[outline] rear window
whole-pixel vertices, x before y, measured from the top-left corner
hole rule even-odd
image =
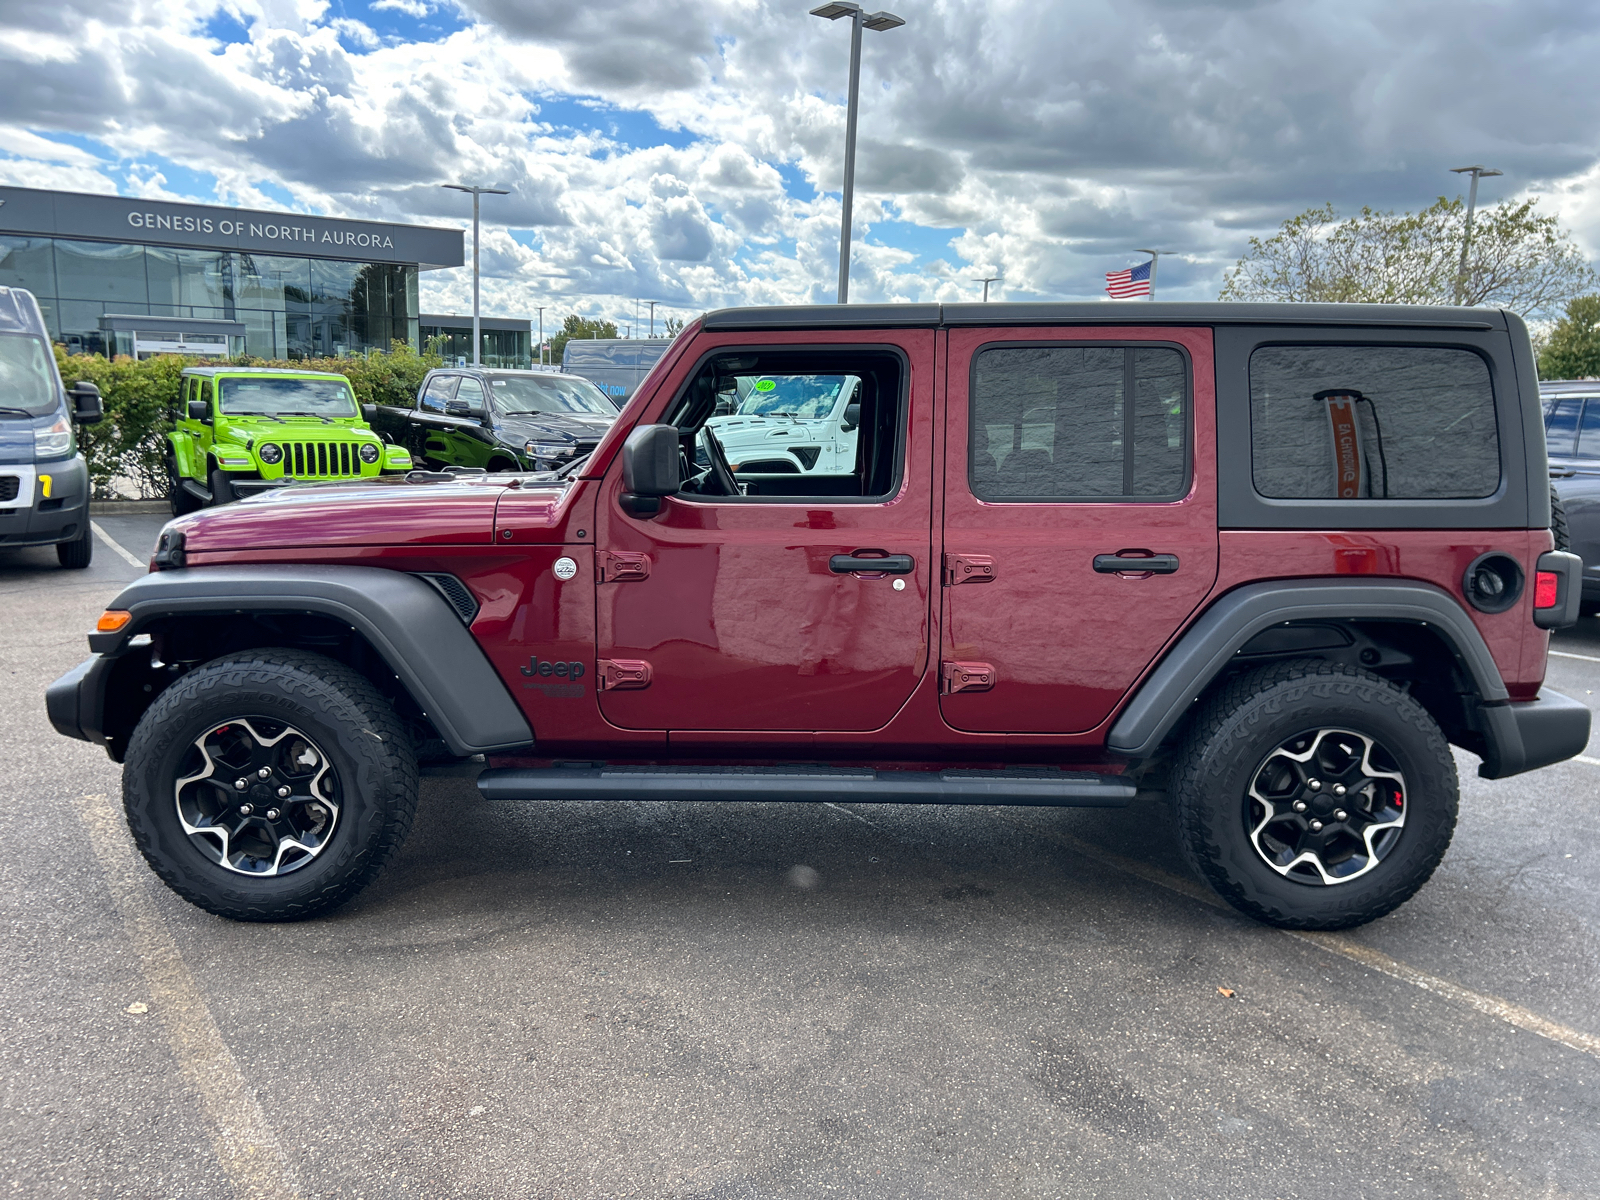
[[[1186,356],[1172,347],[1076,346],[989,347],[975,356],[972,377],[969,476],[974,496],[987,501],[1143,501],[1180,499],[1188,490],[1188,369]]]
[[[1487,363],[1471,350],[1432,347],[1308,345],[1261,347],[1250,358],[1252,469],[1255,488],[1264,497],[1284,499],[1475,499],[1493,495],[1500,483],[1500,455],[1492,389]]]

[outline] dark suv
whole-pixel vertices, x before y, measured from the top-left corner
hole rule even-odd
[[[480,468],[492,472],[558,470],[589,454],[617,417],[617,408],[591,381],[553,372],[468,368],[430,371],[420,388],[414,409],[385,408],[378,425],[430,466]]]
[[[1550,381],[1541,384],[1552,483],[1563,510],[1563,530],[1570,549],[1581,557],[1584,563],[1582,613],[1588,617],[1600,612],[1600,380]]]
[[[1447,849],[1459,810],[1454,744],[1479,757],[1482,777],[1500,779],[1581,753],[1589,737],[1589,708],[1542,687],[1550,629],[1576,619],[1580,561],[1553,548],[1547,462],[1533,357],[1525,326],[1508,312],[1414,307],[1150,303],[799,307],[716,311],[684,330],[589,458],[563,479],[419,472],[375,483],[311,485],[175,520],[162,533],[149,575],[120,592],[89,639],[94,656],[48,690],[52,723],[123,761],[127,819],[152,868],[192,903],[237,919],[287,919],[327,910],[363,888],[410,829],[420,756],[488,756],[477,785],[489,800],[712,799],[1125,806],[1141,787],[1167,789],[1189,861],[1235,907],[1287,928],[1345,928],[1390,912],[1425,883]],[[846,388],[858,401],[853,458],[807,473],[732,470],[711,421],[730,396]]]

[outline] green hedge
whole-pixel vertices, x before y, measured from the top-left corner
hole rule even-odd
[[[181,370],[202,360],[173,356],[161,356],[136,362],[124,356],[112,361],[98,355],[69,355],[56,346],[58,366],[68,388],[81,379],[96,383],[102,394],[106,416],[101,424],[79,427],[79,442],[88,463],[94,497],[115,498],[132,492],[139,498],[162,498],[166,493],[164,445],[178,401]],[[444,365],[439,355],[415,353],[405,342],[395,342],[390,352],[375,352],[365,357],[306,359],[282,362],[244,357],[234,364],[339,373],[349,378],[358,402],[411,407],[426,371]]]

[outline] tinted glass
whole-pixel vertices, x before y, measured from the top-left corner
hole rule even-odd
[[[504,415],[550,413],[586,413],[613,416],[619,411],[592,383],[575,377],[551,375],[547,377],[531,376],[495,376],[490,379],[497,409]]]
[[[1583,398],[1569,398],[1554,402],[1547,412],[1546,421],[1547,447],[1549,454],[1561,457],[1571,456]]]
[[[279,378],[227,378],[222,381],[222,412],[232,415],[300,415],[324,417],[351,417],[358,414],[348,382],[343,380]]]
[[[0,417],[11,415],[4,409],[20,409],[33,416],[46,415],[57,406],[54,359],[44,341],[37,337],[23,334],[0,334]]]
[[[477,380],[463,377],[460,381],[455,398],[458,405],[462,403],[467,405],[466,411],[472,415],[481,415],[483,411],[484,397],[482,386]]]
[[[1095,500],[1179,498],[1187,491],[1188,374],[1186,360],[1179,351],[1164,347],[1000,347],[982,351],[974,359],[968,475],[975,495],[984,500]]]
[[[1498,434],[1487,363],[1471,350],[1433,347],[1304,345],[1260,348],[1250,359],[1252,466],[1255,489],[1265,497],[1299,499],[1382,498],[1395,499],[1458,499],[1487,497],[1496,491],[1500,476]]]
[[[446,401],[453,397],[458,380],[457,376],[435,376],[428,384],[421,401],[421,408],[425,411],[444,414]]]
[[[1576,456],[1583,458],[1600,458],[1600,397],[1592,397],[1587,400],[1580,428],[1578,434]]]
[[[63,299],[136,302],[140,307],[132,310],[140,313],[148,302],[145,247],[134,245],[58,240],[54,243],[58,296]],[[110,311],[130,311],[124,308]]]

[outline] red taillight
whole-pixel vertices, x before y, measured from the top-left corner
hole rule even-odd
[[[1558,603],[1559,577],[1555,572],[1537,570],[1534,591],[1534,608],[1539,609],[1555,607]]]

